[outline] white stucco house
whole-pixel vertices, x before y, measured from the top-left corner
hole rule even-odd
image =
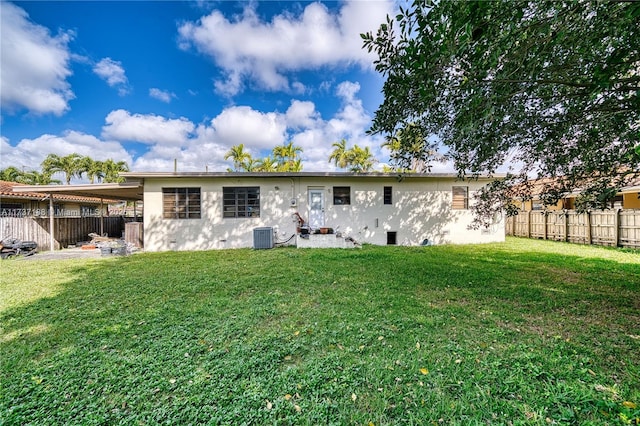
[[[483,243],[505,241],[504,216],[496,217],[492,226],[484,229],[472,230],[467,227],[473,219],[469,207],[473,193],[491,180],[485,178],[462,182],[451,174],[411,174],[399,179],[397,175],[376,173],[362,174],[305,172],[293,173],[128,172],[120,174],[130,182],[139,181],[143,189],[144,211],[144,249],[149,252],[173,250],[202,250],[250,247],[258,248],[255,241],[268,233],[272,244],[294,244],[300,247],[309,246],[309,238],[299,234],[300,216],[312,234],[318,229],[334,233],[317,237],[315,246],[342,246],[330,243],[338,238],[379,245],[399,245]]]

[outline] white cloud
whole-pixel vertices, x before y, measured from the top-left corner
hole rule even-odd
[[[0,158],[0,168],[14,166],[20,169],[31,170],[41,170],[41,164],[48,154],[53,154],[64,156],[74,153],[90,157],[96,160],[105,160],[109,158],[119,161],[125,161],[128,165],[132,166],[132,157],[119,142],[100,140],[94,136],[75,131],[67,131],[60,135],[45,134],[33,139],[22,139],[13,147],[6,138],[1,137],[0,150],[2,154]]]
[[[227,79],[223,81],[224,80],[215,80],[214,85],[215,91],[219,94],[224,96],[231,97],[244,90],[244,85],[239,70],[232,70],[228,72]]]
[[[129,93],[128,80],[125,74],[125,71],[120,61],[115,61],[109,57],[104,58],[94,65],[93,69],[94,73],[107,82],[110,87],[117,87],[120,95],[123,96]]]
[[[332,86],[333,82],[329,81],[322,81],[318,87],[318,88],[321,93],[328,93],[330,90]]]
[[[351,139],[362,133],[365,128],[369,125],[371,118],[363,108],[362,101],[356,96],[361,86],[357,83],[346,81],[341,83],[337,86],[336,93],[342,100],[342,107],[328,123],[328,126],[337,134],[345,135],[346,139]]]
[[[2,56],[0,63],[0,100],[3,110],[13,112],[24,108],[33,113],[40,114],[52,113],[56,115],[61,115],[70,109],[68,102],[75,97],[66,79],[72,74],[70,67],[70,55],[68,44],[74,33],[64,32],[52,37],[47,29],[32,22],[24,10],[10,3],[2,1],[0,5],[0,49]]]
[[[179,171],[225,171],[232,164],[223,158],[230,147],[242,143],[254,157],[259,158],[267,154],[276,146],[290,141],[303,148],[303,163],[305,171],[323,171],[335,169],[327,160],[332,149],[332,143],[344,138],[352,145],[369,146],[376,156],[387,157],[380,149],[382,138],[369,136],[364,133],[370,119],[357,95],[360,88],[357,83],[343,82],[336,86],[335,94],[341,99],[341,108],[331,117],[324,120],[312,101],[293,100],[285,113],[257,111],[248,106],[233,106],[225,109],[208,123],[203,123],[189,129],[188,134],[182,134],[183,143],[178,144],[162,143],[157,136],[146,141],[151,145],[149,151],[137,158],[132,169],[140,171],[172,171],[176,159]],[[141,140],[140,136],[132,137],[132,127],[147,135],[151,128],[172,121],[163,117],[134,115],[121,110],[110,113],[106,121],[114,127],[107,131],[106,125],[104,135],[124,140],[123,136],[113,131],[126,126],[129,130],[129,139]]]
[[[257,15],[254,3],[249,3],[242,14],[229,19],[216,9],[196,22],[185,22],[179,28],[179,46],[185,50],[193,47],[199,52],[212,58],[224,71],[224,77],[215,82],[215,88],[220,93],[231,96],[243,90],[246,80],[250,79],[260,88],[272,91],[299,91],[305,87],[298,82],[292,84],[284,73],[316,69],[323,66],[340,67],[357,64],[364,68],[371,67],[373,56],[362,48],[361,33],[377,29],[393,11],[393,3],[389,1],[353,1],[344,3],[338,13],[332,13],[324,4],[316,2],[307,5],[299,15],[284,13],[273,17],[270,22],[262,21]]]
[[[261,157],[265,151],[270,151],[274,146],[284,143],[287,125],[285,116],[274,112],[264,113],[253,109],[247,106],[234,106],[224,110],[208,124],[200,124],[189,134],[189,138],[183,145],[153,144],[147,153],[135,160],[134,170],[159,171],[173,171],[175,159],[179,171],[224,171],[231,166],[230,162],[224,159],[225,154],[231,146],[243,143],[248,151],[256,158]],[[310,109],[314,110],[313,104]]]
[[[334,169],[332,165],[327,161],[330,154],[332,143],[339,139],[332,138],[331,132],[327,132],[326,123],[321,121],[316,128],[308,129],[294,134],[291,139],[294,144],[303,148],[303,171],[326,171]]]
[[[304,94],[308,92],[309,92],[308,88],[302,83],[295,81],[291,84],[291,86],[293,93],[298,94]]]
[[[308,128],[314,125],[314,124],[320,117],[319,113],[315,109],[315,103],[308,101],[303,101],[293,100],[285,115],[286,115],[287,126],[294,128]]]
[[[184,145],[195,128],[194,124],[186,118],[170,119],[151,114],[146,115],[138,114],[131,114],[127,111],[121,109],[110,112],[105,119],[106,124],[103,128],[102,135],[106,138],[110,138],[123,141],[135,141],[150,144],[155,144]]]
[[[172,99],[177,97],[174,93],[156,88],[153,88],[149,89],[149,96],[156,99],[166,103],[170,103]]]
[[[194,136],[181,152],[174,150],[164,164],[164,170],[172,170],[174,158],[178,158],[179,170],[203,170],[203,164],[208,165],[209,170],[226,170],[231,164],[223,159],[224,153],[233,145],[243,143],[248,151],[255,157],[266,155],[274,146],[292,141],[296,145],[303,148],[302,158],[305,171],[323,171],[336,169],[328,161],[333,142],[346,138],[350,146],[356,144],[370,147],[374,154],[386,161],[389,155],[381,151],[382,137],[366,135],[365,131],[371,119],[363,108],[361,100],[357,96],[360,87],[358,83],[344,82],[337,85],[335,94],[341,101],[341,108],[330,119],[323,119],[312,101],[293,100],[285,113],[257,111],[247,106],[236,106],[225,109],[211,121],[210,125],[201,124],[195,129]],[[145,166],[158,165],[150,162],[151,156],[161,155],[158,151],[148,152],[149,159],[144,159]]]
[[[151,147],[149,151],[135,161],[134,167],[135,171],[174,171],[174,160],[177,160],[177,171],[225,171],[231,164],[223,158],[229,147],[217,142],[215,128],[200,123],[195,130],[187,146],[183,147],[156,145]]]
[[[343,98],[346,102],[354,102],[356,94],[360,91],[360,87],[359,83],[355,82],[346,81],[341,83],[337,86],[336,93],[339,97]]]
[[[174,170],[174,159],[176,162],[177,170],[182,172],[189,171],[208,171],[212,172],[217,171],[225,171],[231,165],[226,161],[223,158],[227,148],[212,142],[204,143],[193,143],[186,149],[181,149],[177,147],[165,146],[154,146],[147,153],[135,160],[134,167],[135,171],[160,171],[169,172]]]
[[[324,171],[336,169],[328,160],[333,143],[345,138],[350,146],[357,144],[363,147],[368,146],[381,162],[388,161],[388,153],[381,150],[382,137],[364,134],[371,118],[364,109],[358,95],[360,87],[356,82],[341,82],[335,86],[334,94],[342,101],[339,110],[330,117],[323,118],[313,102],[293,99],[284,113],[259,111],[247,106],[234,106],[226,108],[209,122],[196,125],[185,118],[173,119],[156,115],[135,114],[124,110],[114,110],[106,116],[101,138],[77,132],[69,131],[60,136],[44,135],[32,140],[23,140],[15,147],[11,147],[8,140],[2,138],[2,164],[32,167],[38,166],[49,151],[63,156],[73,152],[91,156],[100,155],[106,158],[125,159],[134,171],[173,171],[175,159],[180,171],[224,171],[232,165],[222,157],[232,145],[243,143],[254,157],[259,158],[271,151],[273,147],[290,141],[303,148],[302,158],[305,171]],[[147,144],[148,149],[130,163],[132,154],[126,152],[120,141],[135,141]]]
[[[382,151],[380,147],[383,141],[383,137],[367,135],[365,132],[371,120],[370,116],[364,109],[361,101],[357,95],[360,89],[359,83],[346,81],[337,85],[335,93],[341,100],[341,108],[328,120],[317,119],[310,113],[314,119],[307,122],[307,128],[293,135],[294,143],[304,148],[304,166],[307,171],[331,170],[336,169],[334,165],[328,163],[328,157],[333,149],[332,144],[344,138],[348,143],[348,148],[356,144],[362,147],[369,147],[376,158],[382,162],[388,161],[388,153]],[[301,106],[296,104],[296,109],[293,102],[289,110],[296,111],[304,110]],[[287,123],[296,123],[300,120],[293,120],[294,115],[288,112],[287,117],[293,119]]]
[[[215,131],[215,136],[218,141],[226,146],[236,145],[242,143],[249,147],[259,149],[270,149],[284,142],[285,138],[286,125],[282,115],[273,112],[263,113],[255,110],[247,106],[236,106],[225,109],[210,122]]]

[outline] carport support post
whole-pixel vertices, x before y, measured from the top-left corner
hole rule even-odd
[[[54,252],[55,248],[54,227],[54,211],[53,194],[49,192],[49,217],[50,251]]]
[[[103,200],[101,197],[100,202],[100,236],[104,236],[104,216],[103,212],[104,208],[103,204]]]

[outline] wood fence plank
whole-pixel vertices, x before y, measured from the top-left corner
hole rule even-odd
[[[613,241],[615,246],[619,246],[619,225],[620,227],[619,215],[620,209],[615,209],[613,217]]]

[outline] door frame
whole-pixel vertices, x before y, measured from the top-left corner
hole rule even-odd
[[[317,228],[324,227],[326,218],[325,216],[326,208],[326,202],[325,187],[308,187],[307,191],[308,193],[308,208],[309,226],[312,228]],[[320,211],[312,215],[312,194],[320,194]]]

